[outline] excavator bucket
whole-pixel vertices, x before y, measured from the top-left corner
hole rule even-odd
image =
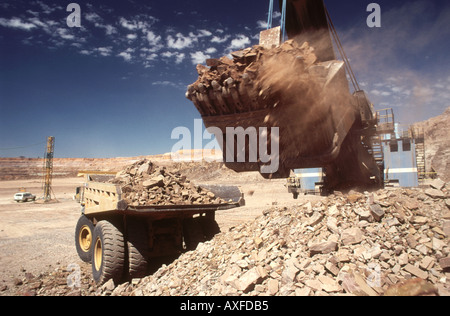
[[[318,167],[335,159],[338,155],[340,146],[355,121],[357,112],[356,104],[349,90],[343,62],[334,60],[325,62],[318,62],[313,48],[306,42],[301,45],[294,40],[289,40],[281,45],[268,49],[260,45],[230,54],[233,58],[224,57],[207,61],[208,67],[198,65],[199,80],[188,87],[187,97],[193,102],[200,113],[207,128],[212,127],[219,127],[223,134],[223,144],[227,143],[227,127],[259,128],[267,128],[269,132],[275,127],[279,128],[279,146],[280,172],[283,176],[288,169]],[[228,166],[239,171],[260,170],[261,163],[256,162],[236,163],[238,157],[229,158],[224,160]]]

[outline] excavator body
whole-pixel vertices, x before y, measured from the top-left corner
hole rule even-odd
[[[371,141],[376,133],[376,119],[372,105],[363,91],[350,92],[345,62],[336,59],[326,8],[322,0],[286,0],[286,30],[289,40],[283,42],[280,27],[262,32],[260,44],[231,54],[233,60],[226,56],[219,59],[208,59],[207,66],[197,65],[199,79],[188,87],[186,97],[192,101],[201,115],[206,127],[217,127],[223,132],[215,137],[224,137],[218,142],[222,145],[225,165],[238,172],[249,171],[260,171],[266,162],[259,157],[255,160],[248,159],[251,155],[250,142],[237,142],[235,134],[227,135],[227,127],[241,127],[245,130],[266,128],[268,134],[258,138],[258,147],[277,149],[278,169],[270,173],[261,173],[268,178],[287,178],[292,169],[325,168],[325,184],[328,190],[347,188],[357,186],[380,186],[383,182],[383,173],[373,156]],[[230,143],[229,136],[233,138],[235,156],[230,159],[225,145]],[[244,150],[247,160],[238,162],[236,153]],[[278,128],[277,137],[269,137],[273,128]]]

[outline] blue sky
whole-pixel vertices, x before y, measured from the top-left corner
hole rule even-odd
[[[200,118],[193,104],[185,98],[186,86],[198,79],[195,66],[210,57],[220,57],[229,53],[258,43],[258,35],[266,23],[269,0],[231,0],[226,2],[200,0],[146,1],[130,0],[114,1],[9,0],[0,2],[0,157],[42,157],[45,148],[43,143],[47,136],[56,136],[55,157],[118,157],[167,153],[177,141],[171,139],[171,131],[178,126],[194,127],[194,118]],[[450,3],[444,0],[426,1],[378,1],[381,7],[382,28],[376,29],[367,27],[367,5],[373,1],[349,0],[325,0],[360,83],[377,108],[394,107],[399,121],[405,123],[423,120],[441,114],[450,104],[450,65],[448,55],[450,48]],[[68,28],[66,6],[72,2],[79,3],[81,10],[81,28]]]

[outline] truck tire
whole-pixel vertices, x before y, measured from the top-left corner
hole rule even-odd
[[[111,279],[114,281],[114,284],[119,284],[123,276],[125,261],[125,242],[123,234],[121,230],[110,222],[108,221],[99,221],[95,227],[93,237],[94,235],[94,241],[92,251],[92,266],[93,278],[98,285],[101,285]]]
[[[127,218],[127,243],[129,270],[129,276],[131,279],[136,278],[142,278],[146,276],[148,271],[149,257],[150,254],[147,223],[139,219],[131,218]]]
[[[79,256],[82,261],[87,263],[91,262],[92,256],[92,252],[91,250],[93,239],[94,224],[84,215],[79,218],[75,231],[75,239],[76,249]]]

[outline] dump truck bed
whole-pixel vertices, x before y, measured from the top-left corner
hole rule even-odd
[[[120,185],[96,182],[86,182],[84,189],[84,214],[92,216],[109,213],[129,215],[148,216],[157,219],[180,217],[186,217],[199,214],[229,209],[245,205],[243,194],[239,188],[234,186],[203,186],[220,198],[227,201],[227,203],[215,204],[170,205],[129,206],[122,198],[122,190]]]

